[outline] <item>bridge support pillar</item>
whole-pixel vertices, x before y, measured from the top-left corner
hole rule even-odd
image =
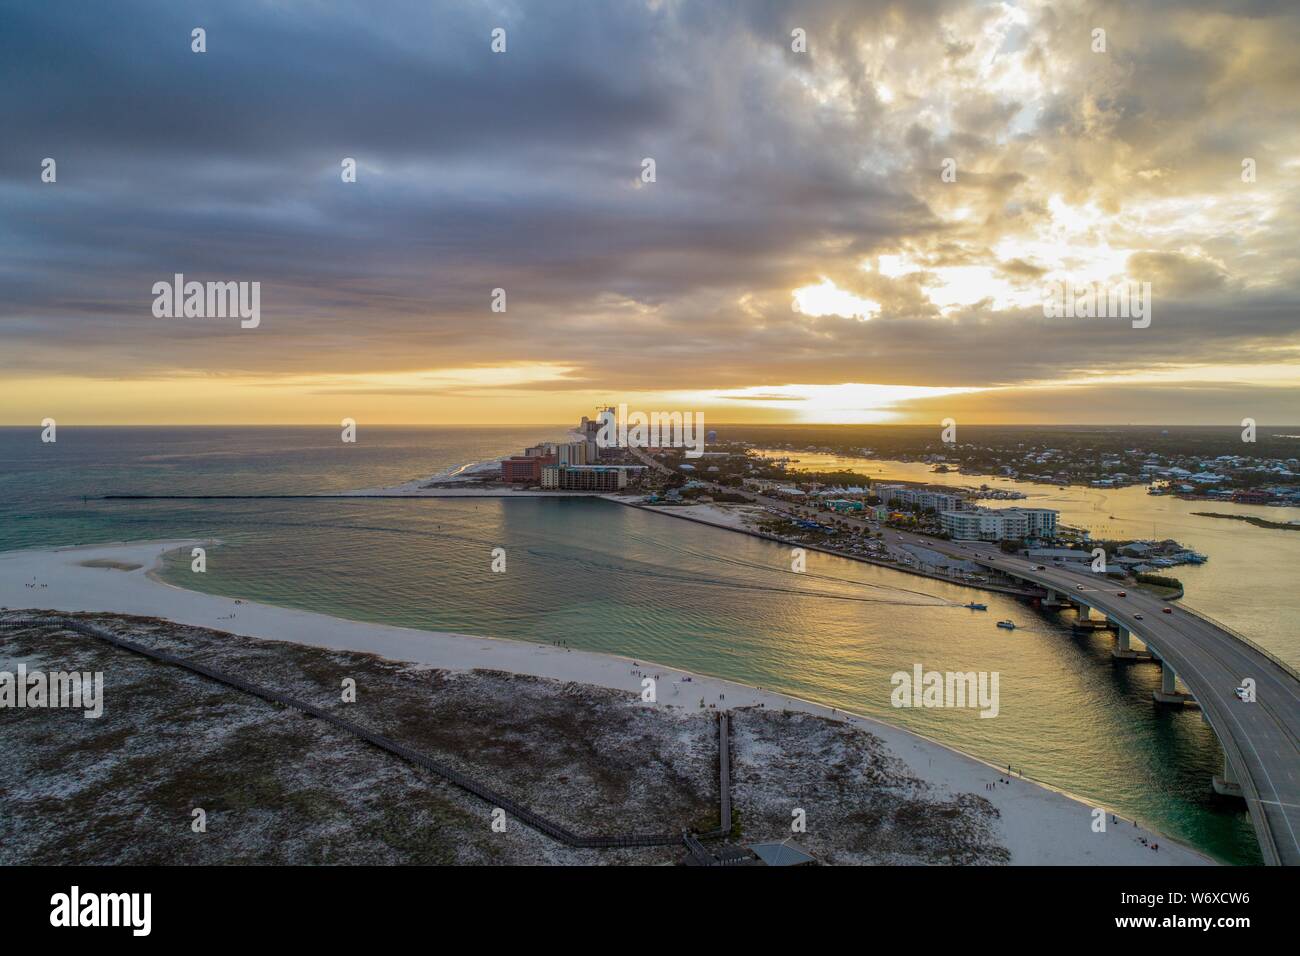
[[[1243,797],[1241,786],[1232,770],[1229,760],[1225,753],[1222,777],[1217,775],[1213,779],[1213,787],[1216,793],[1221,796],[1238,797]]]
[[[1045,595],[1041,602],[1044,609],[1052,609],[1059,610],[1068,608],[1073,605],[1066,594],[1048,586],[1045,590]]]
[[[1116,623],[1114,625],[1116,632],[1116,639],[1115,646],[1112,651],[1112,655],[1115,659],[1126,660],[1153,660],[1150,652],[1137,651],[1132,649],[1130,645],[1131,634],[1127,628]]]
[[[1082,621],[1091,620],[1091,608],[1087,605],[1080,602],[1076,602],[1077,614],[1078,620]]]
[[[1192,695],[1176,691],[1176,674],[1173,667],[1166,661],[1161,660],[1162,672],[1162,683],[1161,688],[1153,693],[1153,697],[1156,702],[1164,704],[1181,705],[1194,702]]]

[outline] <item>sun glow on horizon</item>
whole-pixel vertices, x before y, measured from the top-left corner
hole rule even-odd
[[[712,405],[719,401],[789,413],[786,419],[794,423],[841,424],[880,424],[903,422],[909,417],[901,406],[918,400],[986,391],[975,387],[937,387],[859,383],[843,383],[830,385],[789,384],[769,387],[759,386],[702,393],[696,396],[697,400]]]

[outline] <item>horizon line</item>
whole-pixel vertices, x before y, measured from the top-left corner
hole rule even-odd
[[[1209,423],[1187,424],[1155,423],[1106,423],[1064,422],[1051,424],[1007,422],[1003,423],[972,423],[960,426],[966,428],[1017,428],[1040,429],[1065,428],[1216,428],[1237,430],[1242,426],[1237,423]],[[260,423],[234,422],[216,423],[153,422],[143,423],[58,424],[60,428],[320,428],[337,429],[338,425],[322,423]],[[880,423],[806,422],[717,422],[707,427],[812,428],[925,428],[940,426],[941,422]],[[365,427],[400,428],[474,427],[479,428],[574,428],[577,423],[510,423],[454,422],[412,423],[375,422],[365,423]],[[41,429],[43,424],[37,423],[0,423],[0,429]],[[1282,429],[1300,429],[1300,424],[1256,424],[1257,428]]]

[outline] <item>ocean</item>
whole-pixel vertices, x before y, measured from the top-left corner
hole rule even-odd
[[[834,557],[810,553],[807,574],[791,573],[789,549],[767,541],[594,499],[251,499],[106,501],[103,494],[304,494],[398,484],[563,436],[564,427],[366,427],[349,446],[333,428],[59,428],[57,443],[43,444],[39,428],[0,429],[0,550],[188,536],[220,537],[225,545],[209,550],[207,574],[191,574],[188,559],[169,562],[163,577],[180,586],[366,621],[544,642],[629,655],[789,693],[894,723],[1124,814],[1232,864],[1261,862],[1245,810],[1214,797],[1208,783],[1222,761],[1214,736],[1196,713],[1153,706],[1158,668],[1113,665],[1106,635],[1073,636],[1068,615],[1043,615],[1016,601]],[[1000,714],[982,720],[975,710],[892,708],[890,676],[919,664],[926,670],[999,672]],[[506,550],[506,573],[490,572],[494,547]],[[998,630],[995,621],[1010,617],[1022,626],[1014,632]],[[986,614],[958,607],[971,599],[989,604]],[[1290,591],[1260,600],[1295,605]]]

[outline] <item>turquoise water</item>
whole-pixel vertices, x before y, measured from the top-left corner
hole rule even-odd
[[[1073,637],[1066,617],[1042,616],[1013,600],[986,594],[987,614],[960,609],[976,592],[829,556],[809,554],[807,575],[790,573],[788,549],[754,538],[594,500],[242,500],[111,502],[93,498],[106,493],[215,494],[325,492],[396,483],[516,449],[564,430],[528,429],[363,428],[357,445],[343,445],[333,429],[61,429],[56,445],[41,445],[37,429],[0,429],[0,549],[195,535],[220,536],[227,544],[210,552],[207,575],[194,577],[180,561],[166,573],[178,585],[364,620],[540,641],[566,640],[575,647],[626,654],[792,693],[899,724],[1102,804],[1231,862],[1260,861],[1246,813],[1213,798],[1208,782],[1222,761],[1218,745],[1197,714],[1155,708],[1150,699],[1159,674],[1153,667],[1112,665],[1105,636]],[[919,662],[927,669],[997,671],[1001,676],[1001,711],[997,719],[979,719],[973,710],[891,709],[889,675]],[[506,548],[507,573],[489,573],[493,547]],[[1015,632],[999,631],[993,622],[1008,616],[1023,625]]]

